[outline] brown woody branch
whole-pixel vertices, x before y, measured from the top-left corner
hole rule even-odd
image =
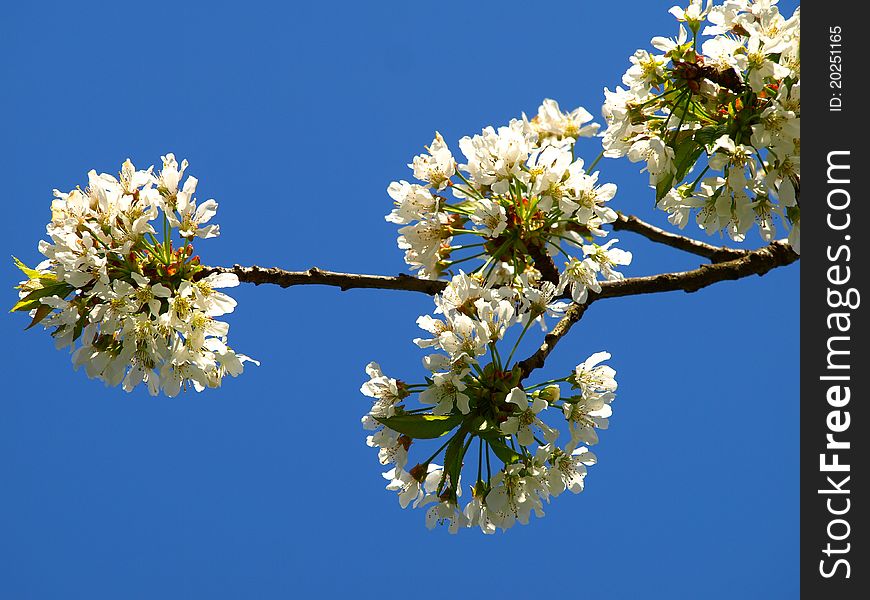
[[[337,287],[344,291],[351,289],[381,289],[415,291],[432,295],[441,291],[447,284],[442,281],[421,279],[407,274],[400,274],[395,276],[370,275],[327,271],[314,267],[304,271],[289,271],[278,268],[269,268],[256,266],[246,267],[235,265],[231,267],[206,267],[202,273],[202,277],[212,273],[234,273],[239,277],[240,281],[257,285],[264,284],[274,284],[285,288],[298,285],[324,285]],[[738,258],[746,255],[748,251],[712,245],[683,236],[670,233],[643,221],[636,217],[619,214],[618,220],[612,224],[615,230],[625,230],[637,233],[653,241],[707,258],[714,262]]]
[[[582,305],[575,304],[567,310],[565,315],[545,337],[539,349],[526,359],[518,363],[525,379],[534,369],[542,367],[555,346],[582,317],[590,304],[604,298],[618,297],[681,290],[690,293],[722,281],[739,279],[753,275],[761,276],[775,268],[796,262],[800,257],[784,241],[776,241],[767,246],[753,251],[744,251],[741,257],[730,260],[703,265],[695,270],[632,278],[602,283],[600,293],[590,292],[587,302]]]
[[[231,273],[237,275],[240,281],[257,285],[272,284],[285,288],[300,285],[323,285],[337,287],[344,291],[357,288],[413,291],[433,295],[443,290],[448,282],[436,280],[427,280],[401,273],[396,276],[389,276],[334,272],[313,267],[304,271],[290,271],[275,267],[269,268],[256,266],[246,267],[237,264],[232,267],[205,267],[200,276],[216,273]]]
[[[546,337],[537,351],[519,364],[525,376],[542,366],[554,347],[583,315],[591,303],[606,298],[674,291],[693,292],[721,281],[734,280],[754,275],[763,275],[773,269],[797,261],[799,257],[786,242],[777,241],[758,250],[742,252],[739,258],[703,265],[695,270],[632,278],[601,283],[601,293],[590,292],[587,302],[582,305],[574,304]],[[444,289],[446,282],[420,279],[402,273],[396,277],[332,272],[314,268],[299,273],[276,268],[244,267],[237,265],[231,268],[221,267],[207,267],[205,273],[235,273],[241,281],[256,284],[274,284],[283,287],[311,284],[335,286],[343,290],[358,288],[402,290],[426,293],[432,295]]]
[[[639,234],[654,242],[663,244],[694,254],[705,257],[714,262],[734,259],[746,255],[746,250],[736,249],[713,245],[692,239],[688,237],[671,233],[650,224],[634,216],[618,213],[618,219],[612,225],[614,230],[625,230]]]
[[[721,281],[740,279],[752,275],[763,275],[775,268],[795,262],[800,258],[785,241],[776,241],[765,247],[751,251],[716,246],[667,232],[634,217],[621,215],[614,224],[614,229],[632,231],[654,241],[709,259],[712,263],[702,265],[695,270],[630,278],[602,283],[600,292],[590,292],[587,302],[583,305],[575,304],[567,310],[565,315],[545,337],[541,346],[532,355],[518,363],[525,379],[535,369],[542,367],[555,346],[582,317],[591,303],[606,298],[674,291],[693,292]],[[413,291],[433,295],[443,290],[448,285],[445,281],[421,279],[407,274],[389,276],[334,272],[313,267],[305,271],[289,271],[278,268],[248,267],[236,265],[232,267],[205,267],[202,276],[214,273],[233,273],[243,282],[256,284],[274,284],[285,288],[297,285],[324,285],[337,287],[344,291],[357,288]]]

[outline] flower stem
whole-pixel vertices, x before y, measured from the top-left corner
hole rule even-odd
[[[476,254],[453,261],[447,261],[446,265],[455,265],[469,260],[483,256],[487,254],[486,252]]]
[[[555,383],[564,382],[568,381],[568,377],[562,378],[554,379],[543,382],[525,387],[526,390],[528,390],[546,386]]]
[[[478,191],[474,189],[474,185],[456,168],[455,174],[469,187],[469,190],[473,192],[472,196],[473,194],[479,198],[483,198]],[[465,193],[465,190],[459,190],[464,193]]]
[[[479,444],[478,467],[477,478],[477,482],[482,482],[482,458],[483,438],[478,436]]]
[[[169,237],[169,223],[168,218],[164,212],[163,217],[163,248],[166,265],[170,263],[171,257],[171,241]]]
[[[510,353],[506,364],[509,366],[513,356],[519,345],[522,339],[532,323],[534,319],[530,317],[527,322],[518,338],[515,343]]]
[[[437,455],[441,453],[446,447],[458,434],[458,432],[452,436],[422,464],[428,465],[433,460],[437,457]]]
[[[585,170],[588,174],[594,168],[604,155],[604,151],[602,151]]]

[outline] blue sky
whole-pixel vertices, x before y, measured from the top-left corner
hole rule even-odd
[[[403,594],[428,599],[483,592],[516,596],[586,595],[605,598],[795,598],[798,590],[798,265],[769,274],[688,294],[635,297],[596,303],[551,358],[543,374],[558,377],[596,350],[610,350],[621,383],[610,430],[602,433],[584,493],[557,498],[543,518],[498,536],[425,530],[422,511],[403,511],[385,485],[358,421],[369,405],[358,391],[367,361],[376,360],[394,377],[419,378],[422,353],[411,344],[417,316],[431,311],[431,299],[413,293],[243,286],[233,292],[240,305],[229,319],[234,347],[263,361],[220,389],[168,399],[110,389],[72,370],[68,354],[54,350],[47,333],[22,330],[27,317],[10,314],[0,320],[4,390],[0,413],[0,597],[12,599],[378,597]],[[5,86],[0,160],[8,213],[0,225],[3,254],[35,263],[53,189],[85,184],[88,169],[115,172],[125,157],[144,167],[170,151],[189,159],[201,199],[217,198],[222,235],[197,246],[206,263],[274,265],[394,274],[404,269],[385,191],[390,180],[410,177],[405,166],[438,129],[449,142],[535,109],[545,96],[599,114],[603,86],[616,86],[632,52],[654,36],[675,34],[667,2],[597,3],[563,2],[525,3],[249,3],[14,3],[6,9],[0,61]],[[620,185],[614,207],[668,227],[636,165],[610,160],[601,162],[602,179]],[[624,232],[619,245],[635,253],[629,276],[695,267],[698,260]],[[9,261],[0,271],[12,305],[17,275]],[[577,148],[589,161],[599,153],[595,139]]]

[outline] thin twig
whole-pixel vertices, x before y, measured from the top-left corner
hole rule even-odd
[[[696,285],[702,287],[722,280],[739,278],[757,272],[745,269],[769,264],[760,260],[764,257],[776,256],[777,262],[762,272],[794,262],[798,257],[785,242],[774,242],[769,246],[753,251],[739,251],[738,257],[705,265],[694,271],[630,278],[619,281],[602,283],[602,292],[593,296],[597,298],[639,294],[680,289],[691,291],[687,286]],[[421,279],[407,274],[391,276],[348,273],[327,271],[314,267],[304,271],[290,271],[278,268],[232,266],[234,267],[205,267],[200,277],[215,273],[232,273],[237,275],[240,281],[245,283],[278,285],[285,288],[298,285],[324,285],[337,287],[344,291],[351,289],[379,289],[412,291],[433,295],[443,290],[448,285],[446,281]],[[739,265],[740,269],[735,271],[735,265]]]
[[[394,277],[388,276],[333,272],[313,267],[305,271],[289,271],[278,268],[268,268],[256,266],[246,267],[235,265],[231,267],[206,267],[200,276],[216,273],[235,273],[241,281],[258,285],[266,283],[278,285],[285,288],[297,285],[325,285],[339,287],[342,291],[358,288],[400,290],[423,292],[431,295],[440,292],[447,284],[442,281],[422,279],[405,274],[400,274]],[[627,230],[641,235],[654,242],[665,244],[678,249],[707,258],[713,262],[719,262],[736,259],[745,256],[748,251],[712,245],[683,236],[667,232],[636,217],[619,213],[618,218],[613,224],[614,230]]]
[[[231,273],[237,275],[240,281],[245,283],[277,285],[284,288],[300,285],[322,285],[338,287],[343,291],[360,288],[413,291],[433,295],[443,290],[448,282],[422,279],[406,274],[391,276],[335,272],[324,270],[314,267],[304,271],[290,271],[274,267],[269,268],[256,266],[245,267],[238,264],[232,267],[205,267],[199,277],[203,277],[215,273]]]
[[[721,281],[734,280],[754,275],[763,275],[772,269],[790,264],[800,258],[785,241],[775,241],[762,248],[750,251],[715,246],[666,232],[635,217],[621,215],[613,227],[639,233],[652,241],[662,243],[712,260],[694,270],[630,278],[602,283],[600,292],[590,292],[586,303],[572,305],[550,333],[546,335],[542,344],[532,355],[518,363],[525,379],[535,369],[542,367],[555,346],[582,317],[590,304],[601,299],[681,290],[690,293]],[[334,272],[313,267],[305,271],[289,271],[278,268],[232,266],[234,267],[205,267],[200,276],[216,273],[235,273],[241,282],[278,285],[285,288],[297,285],[324,285],[338,287],[343,291],[357,288],[413,291],[433,295],[443,290],[448,285],[446,281],[421,279],[407,274],[389,276]]]
[[[601,299],[681,290],[690,293],[721,281],[734,280],[754,275],[763,275],[775,268],[796,262],[800,258],[785,241],[776,241],[765,247],[752,251],[745,251],[740,258],[704,265],[695,270],[632,278],[601,283],[601,293],[590,292],[587,302],[581,305],[575,304],[567,310],[565,315],[545,337],[541,346],[528,358],[518,363],[524,378],[536,369],[542,367],[555,346],[582,317],[590,304]]]
[[[614,230],[625,230],[639,234],[654,242],[663,244],[694,254],[705,257],[713,262],[732,260],[746,255],[748,251],[713,245],[692,239],[688,237],[667,232],[634,216],[618,213],[618,218],[612,225]]]

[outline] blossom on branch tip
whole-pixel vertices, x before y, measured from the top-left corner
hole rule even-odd
[[[51,331],[58,348],[70,347],[74,367],[112,386],[121,385],[128,393],[144,382],[152,396],[162,391],[170,397],[190,387],[198,391],[219,386],[226,375],[239,376],[245,362],[259,363],[227,346],[228,325],[214,318],[234,311],[237,301],[216,289],[237,286],[236,274],[212,274],[202,277],[202,268],[189,240],[218,236],[218,225],[205,225],[214,215],[218,204],[210,199],[197,207],[193,195],[198,180],[192,177],[181,183],[188,161],[177,162],[173,153],[163,158],[163,169],[155,176],[152,169],[137,170],[129,159],[123,163],[118,177],[89,171],[87,187],[65,193],[55,190],[51,206],[52,218],[46,229],[49,239],[39,242],[39,250],[47,259],[32,270],[16,259],[16,264],[29,278],[19,284],[19,301],[12,310],[29,312],[33,325],[40,324]],[[163,213],[162,240],[153,224]]]
[[[400,224],[398,246],[405,251],[405,260],[422,278],[435,279],[456,274],[458,265],[492,287],[523,289],[522,277],[558,284],[559,276],[552,257],[578,250],[590,236],[605,237],[604,225],[614,222],[618,214],[606,204],[616,196],[616,185],[599,181],[599,173],[587,168],[585,161],[574,156],[580,138],[593,136],[599,127],[583,107],[564,113],[553,99],[545,99],[534,118],[513,119],[506,127],[486,127],[477,135],[464,137],[457,143],[467,162],[457,165],[444,139],[439,134],[428,148],[429,153],[415,157],[409,166],[424,185],[410,184],[403,180],[389,184],[388,192],[395,205],[386,220]]]
[[[577,493],[583,489],[586,468],[595,462],[595,456],[579,443],[597,444],[596,429],[607,429],[616,384],[614,369],[601,363],[611,357],[608,353],[596,353],[579,365],[570,376],[536,385],[528,384],[520,364],[512,361],[514,351],[533,321],[551,309],[556,287],[547,282],[537,287],[533,279],[523,275],[519,289],[486,285],[479,276],[459,272],[434,300],[438,318],[423,315],[417,323],[433,337],[414,341],[420,347],[436,351],[422,359],[428,373],[421,383],[407,383],[385,376],[376,362],[365,367],[369,378],[360,391],[374,400],[368,414],[362,418],[363,427],[371,432],[365,440],[368,446],[378,449],[378,463],[392,467],[382,475],[389,481],[387,489],[398,492],[400,507],[426,508],[426,527],[445,525],[450,533],[477,526],[485,535],[529,522],[531,515],[543,516],[543,503],[567,490]],[[499,349],[517,323],[524,325],[510,352]],[[473,477],[471,499],[462,506],[462,478]],[[410,452],[427,458],[406,471]],[[569,383],[575,391],[566,397],[559,388],[561,383]],[[613,250],[608,246],[596,249],[605,255]],[[564,444],[556,443],[564,435],[560,429],[568,430]]]
[[[687,8],[675,6],[669,11],[680,21],[677,37],[655,36],[650,43],[665,54],[657,57],[639,49],[621,81],[628,89],[605,90],[603,146],[607,157],[628,156],[631,161],[645,163],[659,208],[667,211],[671,222],[683,228],[694,212],[699,225],[708,234],[722,232],[740,243],[755,223],[764,240],[771,241],[776,221],[784,222],[793,248],[799,248],[799,209],[785,210],[798,204],[800,169],[800,8],[788,19],[780,13],[775,1],[725,0],[722,5],[692,0]],[[757,220],[753,211],[761,199],[764,208],[771,207]],[[704,20],[710,24],[700,30]]]

